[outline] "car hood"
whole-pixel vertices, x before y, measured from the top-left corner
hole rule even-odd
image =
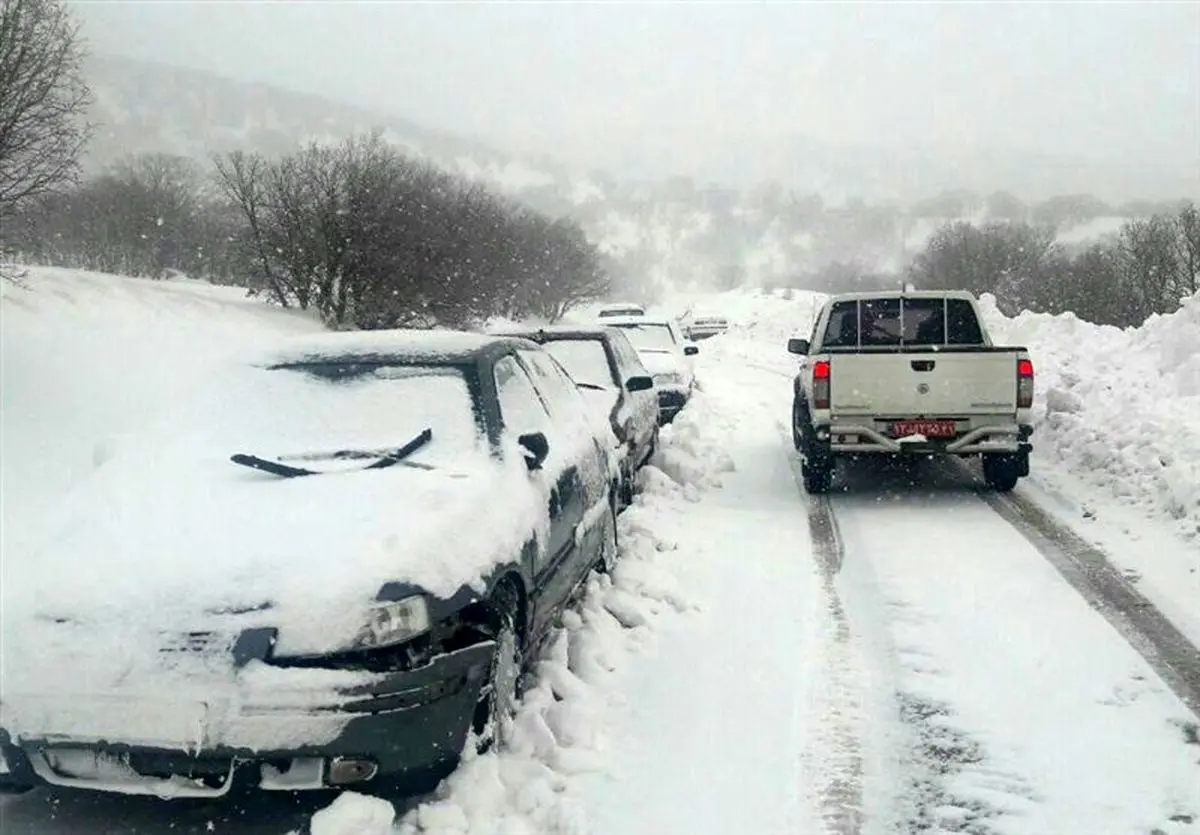
[[[82,648],[95,655],[114,638],[153,643],[171,636],[225,628],[274,627],[291,651],[317,654],[342,648],[362,628],[364,611],[386,583],[410,584],[438,597],[450,597],[468,585],[480,589],[496,564],[512,559],[541,522],[540,501],[526,470],[481,454],[478,461],[431,469],[401,465],[373,471],[349,471],[286,479],[234,465],[221,455],[183,462],[158,453],[130,466],[107,465],[73,493],[62,510],[63,524],[36,551],[4,555],[2,590],[7,674],[20,675],[9,663],[26,656],[34,669],[67,627],[77,626]]]

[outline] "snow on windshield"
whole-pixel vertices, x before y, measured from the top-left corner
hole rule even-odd
[[[385,450],[402,446],[428,428],[433,439],[406,459],[416,463],[444,464],[478,455],[484,443],[476,422],[471,394],[462,371],[456,367],[366,363],[337,363],[319,362],[259,370],[258,402],[269,409],[268,401],[305,403],[303,408],[282,410],[267,432],[253,419],[234,429],[227,443],[241,446],[226,450],[263,456],[294,455],[305,465],[307,456],[324,452]]]
[[[543,346],[566,370],[577,383],[608,387],[613,387],[617,384],[601,339],[587,338],[588,339],[553,340],[547,341]]]
[[[676,344],[668,326],[664,324],[618,324],[626,333],[630,341],[638,351],[655,351],[664,352],[676,350]]]

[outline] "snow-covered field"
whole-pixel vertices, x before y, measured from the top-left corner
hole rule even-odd
[[[862,472],[833,503],[841,528],[844,562],[832,566],[812,545],[807,501],[796,487],[785,426],[791,393],[786,337],[809,329],[816,299],[739,292],[703,299],[704,309],[733,319],[731,333],[703,342],[696,367],[703,391],[666,432],[636,504],[621,517],[622,558],[612,578],[594,578],[579,612],[568,615],[501,750],[469,759],[433,796],[400,811],[380,800],[346,792],[302,825],[314,835],[561,833],[568,835],[950,832],[1097,835],[1200,833],[1200,748],[1196,720],[1135,651],[1027,543],[964,485],[939,478],[913,489],[886,472]],[[3,288],[3,560],[14,560],[62,494],[229,353],[318,327],[305,317],[260,306],[236,290],[37,270],[30,291]],[[992,319],[998,338],[1024,341],[1035,354],[1041,385],[1034,484],[1019,487],[1054,505],[1078,530],[1101,540],[1144,591],[1196,639],[1200,638],[1200,386],[1199,298],[1185,311],[1130,332],[1106,331],[1063,318]],[[171,807],[139,801],[50,804],[34,792],[0,806],[4,833],[117,833],[122,818],[142,832],[286,832],[300,825],[281,816]]]

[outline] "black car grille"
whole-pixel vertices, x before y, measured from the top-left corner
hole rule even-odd
[[[676,391],[658,391],[658,402],[660,408],[679,409],[685,405],[687,399],[684,393]]]
[[[219,632],[204,631],[200,632],[185,632],[168,634],[159,651],[166,653],[181,653],[212,654],[224,652],[230,650],[234,642],[234,636]]]

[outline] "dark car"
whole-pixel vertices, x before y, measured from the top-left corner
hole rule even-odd
[[[226,369],[206,393],[172,409],[162,426],[101,466],[62,511],[64,526],[39,553],[6,556],[4,689],[0,712],[0,748],[9,786],[40,784],[167,797],[215,797],[238,785],[285,791],[348,787],[422,791],[454,769],[468,741],[485,748],[494,741],[517,697],[520,672],[593,569],[610,570],[616,557],[616,491],[610,451],[594,436],[581,392],[551,356],[529,341],[453,331],[329,334]]]
[[[611,327],[548,326],[541,328],[503,331],[538,343],[563,366],[613,432],[620,457],[622,505],[632,504],[636,472],[652,457],[658,440],[659,420],[658,400],[651,377],[624,331]]]

